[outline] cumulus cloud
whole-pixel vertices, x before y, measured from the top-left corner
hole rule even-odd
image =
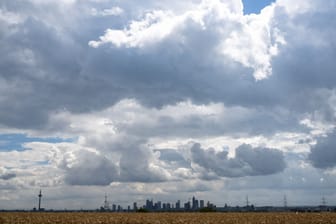
[[[221,103],[195,104],[189,101],[185,101],[172,105],[165,106],[161,108],[149,108],[134,99],[127,99],[119,102],[113,106],[99,112],[93,114],[89,113],[75,114],[65,111],[61,111],[55,114],[50,118],[46,128],[50,133],[54,133],[55,126],[57,135],[61,129],[64,136],[72,136],[80,135],[85,133],[85,143],[100,150],[109,150],[113,144],[118,144],[117,150],[133,147],[128,145],[132,142],[139,144],[144,144],[149,138],[200,138],[206,133],[208,137],[222,136],[224,134],[233,134],[246,133],[250,135],[260,134],[267,135],[271,135],[277,131],[288,131],[290,126],[291,131],[298,131],[302,129],[301,124],[293,125],[296,119],[291,119],[281,120],[282,115],[288,113],[285,111],[275,111],[269,112],[256,110],[246,107],[227,106]],[[39,132],[35,134],[44,134]]]
[[[150,163],[151,155],[147,152],[142,149],[138,150],[132,149],[123,153],[120,160],[120,178],[122,181],[133,182],[160,182],[166,180],[165,173],[166,171],[152,163]]]
[[[140,143],[129,138],[127,143],[127,138],[114,141],[107,143],[109,148],[98,151],[92,147],[95,146],[99,149],[99,144],[103,144],[105,143],[103,139],[96,139],[94,145],[92,141],[90,147],[84,142],[72,143],[62,148],[62,145],[55,145],[56,153],[53,159],[55,165],[59,168],[64,171],[64,179],[67,184],[72,185],[87,185],[106,186],[118,182],[137,182],[146,183],[167,181],[168,172],[158,165],[154,156],[153,151]],[[75,149],[70,149],[71,145]],[[86,147],[81,147],[81,145],[86,146]]]
[[[244,144],[236,148],[236,154],[234,158],[228,158],[228,151],[221,151],[217,152],[213,149],[207,149],[209,150],[202,149],[200,144],[194,144],[191,149],[191,153],[192,161],[206,170],[206,173],[211,172],[215,172],[218,176],[227,177],[236,177],[251,176],[266,175],[275,174],[284,170],[286,166],[283,153],[279,150],[275,149],[263,148],[253,148],[252,146]]]
[[[243,17],[242,12],[242,7],[239,1],[202,1],[200,4],[188,10],[181,14],[177,15],[169,11],[155,11],[147,13],[141,21],[132,21],[128,27],[123,29],[107,29],[104,35],[99,37],[98,41],[93,40],[89,42],[89,46],[96,48],[109,42],[117,47],[144,48],[159,43],[163,43],[166,38],[170,38],[180,45],[185,45],[188,37],[188,32],[196,28],[198,32],[203,33],[208,36],[216,35],[217,40],[213,46],[214,50],[213,54],[225,55],[242,64],[247,67],[254,69],[254,77],[257,79],[263,79],[272,74],[271,61],[272,57],[278,54],[278,44],[285,44],[285,41],[281,33],[276,27],[272,27],[272,20],[274,7],[270,6],[262,11],[261,15],[252,15],[248,17]]]
[[[118,175],[117,168],[114,163],[105,157],[94,152],[82,150],[79,152],[75,154],[77,154],[71,164],[64,164],[64,168],[66,171],[65,182],[71,185],[109,185],[111,182],[116,180]]]
[[[144,21],[135,21],[130,24],[130,30],[116,30],[110,29],[106,30],[104,36],[99,37],[100,41],[90,41],[89,44],[92,47],[98,47],[103,44],[107,43],[111,43],[119,47],[124,45],[127,47],[141,47],[146,44],[156,42],[160,40],[169,34],[174,28],[176,23],[173,19],[165,18],[169,16],[168,13],[161,11],[154,11],[154,12],[146,14]]]
[[[333,132],[324,137],[319,138],[316,144],[311,147],[311,151],[309,155],[309,159],[313,165],[314,167],[323,169],[332,168],[336,166],[336,131],[334,130]]]

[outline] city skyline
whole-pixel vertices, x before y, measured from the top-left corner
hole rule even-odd
[[[194,195],[220,206],[227,204],[243,206],[252,203],[258,206],[283,206],[285,194],[288,206],[318,205],[324,197],[328,205],[336,204],[336,18],[336,0],[278,0],[274,1],[232,0],[146,0],[141,2],[134,0],[28,0],[22,1],[2,0],[0,6],[0,209],[28,209],[36,202],[41,188],[41,207],[48,209],[92,209],[101,205],[105,193],[117,204],[123,205],[148,199],[176,202]]]
[[[141,202],[125,203],[128,205],[121,205],[108,199],[108,196],[105,192],[104,203],[98,208],[94,208],[88,209],[88,211],[123,212],[181,212],[185,211],[194,212],[209,212],[213,211],[230,212],[266,211],[336,211],[336,205],[329,205],[324,195],[318,205],[288,205],[287,195],[284,195],[283,200],[283,206],[265,205],[260,205],[258,206],[249,200],[249,196],[246,195],[245,205],[233,205],[227,202],[222,206],[218,206],[211,202],[204,199],[200,199],[194,196],[188,198],[187,200],[179,199],[175,202],[158,200],[156,202],[152,197],[141,204]],[[31,211],[61,211],[68,210],[67,208],[59,209],[50,209],[41,207],[42,192],[41,188],[38,195],[38,207],[34,207]],[[78,211],[83,210],[83,208],[76,208],[69,211]],[[21,209],[24,211],[28,211],[31,209]]]
[[[206,199],[202,198],[198,198],[193,195],[189,197],[182,199],[172,200],[168,200],[164,201],[153,198],[131,202],[119,204],[113,201],[113,199],[108,199],[108,195],[106,193],[104,202],[100,208],[101,209],[111,210],[116,211],[113,207],[114,206],[116,207],[121,206],[122,209],[127,210],[127,208],[131,208],[132,211],[142,208],[154,211],[157,210],[176,210],[181,209],[193,211],[197,211],[203,208],[213,208],[220,207],[218,208],[229,207],[238,207],[242,208],[247,207],[275,207],[279,208],[281,207],[285,208],[296,207],[314,207],[325,206],[336,207],[336,205],[328,203],[325,196],[321,196],[320,200],[313,204],[300,204],[302,205],[294,204],[289,204],[286,193],[282,198],[282,204],[259,204],[258,199],[254,197],[254,201],[250,201],[249,195],[245,195],[245,200],[237,204],[233,204],[228,201],[223,201],[217,204],[213,203]],[[168,205],[170,206],[166,207],[165,208],[165,204]],[[179,206],[176,205],[179,204]]]
[[[336,205],[328,204],[326,197],[322,196],[319,203],[313,204],[290,205],[289,206],[286,193],[283,197],[282,205],[276,204],[258,204],[258,200],[256,197],[254,202],[251,202],[248,195],[245,196],[245,204],[232,204],[228,201],[219,203],[218,205],[207,200],[198,198],[194,195],[185,199],[178,199],[174,202],[172,199],[165,201],[157,200],[156,202],[154,198],[143,200],[130,202],[130,201],[119,204],[117,199],[109,199],[107,193],[105,193],[104,200],[101,206],[97,208],[94,207],[85,209],[91,210],[119,212],[134,212],[143,209],[146,211],[200,211],[205,208],[217,211],[252,211],[258,208],[263,209],[268,208],[271,212],[272,208],[278,211],[282,208],[282,210],[292,209],[296,210],[305,209],[323,209],[327,208],[331,209],[335,209]],[[46,211],[69,210],[66,207],[61,209],[47,208],[41,207],[42,199],[42,191],[41,188],[38,195],[38,206],[31,209],[34,211]],[[70,209],[73,210],[82,210],[83,208]],[[21,210],[30,210],[28,207]]]

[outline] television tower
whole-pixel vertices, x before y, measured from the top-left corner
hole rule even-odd
[[[247,194],[246,199],[246,207],[249,207],[249,199]]]
[[[38,196],[39,198],[38,210],[40,211],[41,209],[41,203],[42,193],[41,188]]]

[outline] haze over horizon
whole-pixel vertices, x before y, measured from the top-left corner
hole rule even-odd
[[[128,205],[134,201],[142,203],[148,198],[169,202],[188,199],[194,195],[198,198],[208,200],[218,205],[244,205],[246,194],[253,205],[283,205],[283,195],[287,196],[288,205],[319,205],[323,196],[329,205],[336,205],[336,28],[336,2],[332,0],[288,0],[266,1],[231,0],[164,0],[160,1],[108,0],[28,0],[24,1],[2,0],[0,6],[0,209],[31,209],[36,206],[39,189],[43,191],[43,207],[50,209],[94,209],[102,205],[105,193],[114,204]]]

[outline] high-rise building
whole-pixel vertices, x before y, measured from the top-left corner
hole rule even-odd
[[[135,201],[133,204],[133,210],[136,211],[138,210],[137,205],[137,203]]]
[[[120,212],[124,209],[120,206],[122,205],[118,205],[117,211]]]
[[[200,208],[204,208],[204,200],[200,200]]]
[[[180,209],[180,201],[179,199],[176,203],[176,204],[175,208],[178,209]]]
[[[190,210],[191,209],[190,202],[189,200],[188,202],[184,203],[184,209],[186,210]]]
[[[192,209],[195,210],[199,208],[198,200],[193,196],[192,201]]]
[[[159,210],[161,209],[161,201],[157,201],[154,206],[154,209]]]
[[[146,207],[145,205],[146,209],[152,210],[150,209],[153,209],[153,200],[148,200],[147,198],[146,203]]]

